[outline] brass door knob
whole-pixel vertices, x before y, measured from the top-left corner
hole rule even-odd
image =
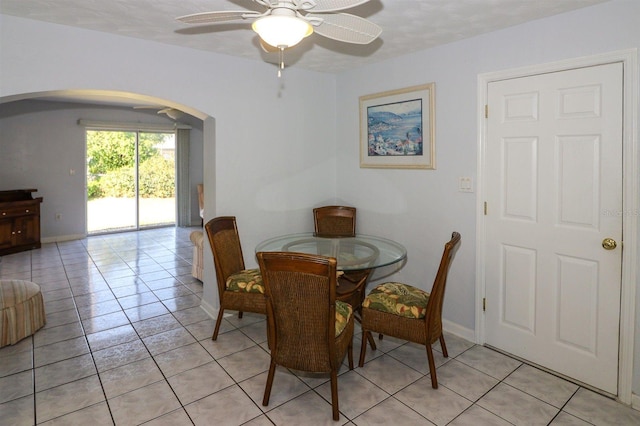
[[[615,240],[611,238],[604,238],[602,242],[602,247],[606,250],[612,250],[616,248],[617,246],[617,244]]]

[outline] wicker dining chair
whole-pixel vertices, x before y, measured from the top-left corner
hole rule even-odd
[[[267,306],[268,341],[271,354],[271,360],[262,405],[268,405],[276,367],[278,365],[295,370],[319,373],[330,373],[333,419],[338,421],[339,413],[337,378],[338,371],[346,354],[348,357],[349,369],[353,369],[353,356],[352,343],[354,328],[353,313],[350,305],[336,300],[336,259],[322,256],[288,252],[259,252],[257,255],[265,287]]]
[[[355,236],[356,218],[356,208],[345,206],[324,206],[313,209],[314,219],[315,234],[319,236],[334,237],[351,237]]]
[[[365,299],[362,305],[362,320],[361,324],[363,336],[359,362],[361,368],[364,364],[366,353],[366,337],[374,332],[425,345],[428,359],[432,385],[434,389],[438,388],[435,364],[431,345],[439,340],[444,357],[449,357],[442,331],[442,308],[448,272],[453,254],[461,239],[460,233],[453,232],[450,241],[445,244],[440,264],[430,294],[411,285],[393,282],[383,283],[374,288]]]
[[[214,260],[220,305],[212,340],[216,340],[217,338],[225,309],[237,310],[240,319],[244,311],[262,314],[266,314],[266,306],[264,288],[259,269],[245,269],[244,261],[235,216],[224,216],[212,219],[206,223],[205,227],[212,251]]]

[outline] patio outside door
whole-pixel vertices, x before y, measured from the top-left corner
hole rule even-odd
[[[609,64],[506,80],[489,83],[486,158],[486,267],[485,278],[486,294],[485,331],[487,344],[612,394],[617,395],[622,246],[622,63]]]
[[[116,232],[175,224],[176,216],[175,187],[175,133],[169,133],[102,130],[87,130],[87,229],[89,234]]]

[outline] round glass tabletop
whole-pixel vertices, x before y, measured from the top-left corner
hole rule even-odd
[[[282,251],[297,252],[327,256],[337,258],[337,270],[347,271],[369,269],[390,265],[406,258],[406,249],[399,243],[380,237],[365,235],[358,235],[354,237],[329,238],[315,236],[312,232],[279,236],[263,241],[257,245],[256,252],[267,251]]]

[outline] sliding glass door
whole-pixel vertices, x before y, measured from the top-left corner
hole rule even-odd
[[[175,224],[176,207],[175,194],[176,183],[175,172],[175,132],[157,132],[102,130],[86,130],[87,150],[87,229],[89,234],[115,232]]]

